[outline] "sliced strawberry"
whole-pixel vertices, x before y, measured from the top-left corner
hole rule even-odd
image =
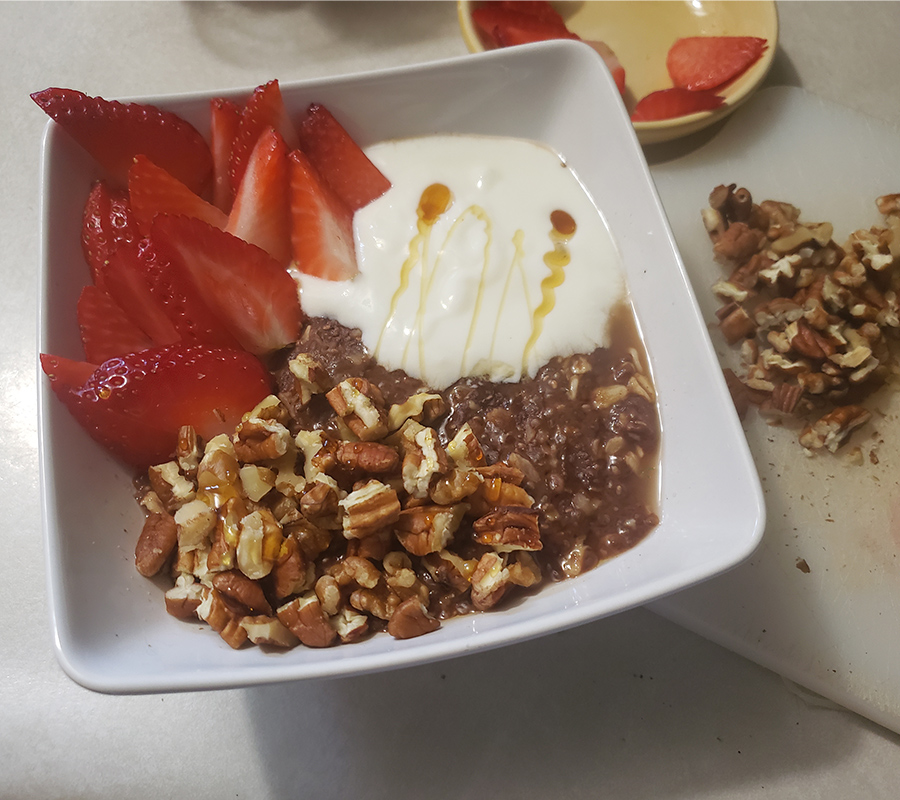
[[[553,39],[582,39],[578,35],[570,31],[559,12],[548,2],[525,0],[500,0],[496,2],[487,2],[472,12],[473,20],[487,42],[499,47],[512,46]],[[600,54],[610,71],[620,93],[625,95],[625,71],[612,49],[602,41],[594,40],[585,42]]]
[[[213,204],[226,214],[230,211],[234,193],[230,180],[229,167],[231,154],[241,117],[241,109],[234,103],[224,98],[216,98],[211,101],[210,147],[213,161]]]
[[[278,132],[290,150],[300,146],[295,127],[287,112],[277,79],[256,88],[241,113],[241,118],[234,138],[229,167],[231,186],[235,193],[238,189],[251,154],[258,140],[263,133],[271,128]]]
[[[295,265],[301,272],[330,280],[348,280],[358,273],[352,220],[353,212],[346,206],[318,173],[302,151],[294,151],[289,156],[292,226],[292,242]]]
[[[112,253],[104,276],[108,294],[127,315],[130,321],[146,334],[155,346],[164,346],[178,341],[182,338],[167,315],[164,306],[152,295],[148,273],[148,264],[142,256],[144,250],[137,244],[121,245]]]
[[[151,242],[144,240],[140,246],[140,256],[152,296],[162,307],[178,333],[182,341],[189,344],[204,344],[214,347],[239,349],[240,345],[221,319],[212,311],[180,262],[171,262],[157,253]]]
[[[673,118],[716,109],[724,103],[724,98],[708,91],[692,91],[681,88],[671,88],[650,93],[638,102],[631,115],[632,122],[647,122]]]
[[[319,173],[330,185],[336,194],[351,211],[357,210],[383,194],[390,188],[390,182],[370,160],[345,129],[323,105],[313,104],[308,109],[305,117],[298,126],[301,148]]]
[[[87,362],[71,360],[63,357],[44,354],[40,354],[40,361],[42,369],[52,383],[61,388],[64,387],[77,389],[82,387],[96,369],[98,365]]]
[[[291,260],[290,215],[288,188],[287,148],[281,136],[272,128],[261,135],[251,155],[224,229],[234,235],[265,250],[283,266],[287,266]]]
[[[84,350],[87,361],[99,364],[110,358],[146,349],[153,345],[152,340],[132,322],[128,315],[106,292],[95,286],[85,286],[77,302],[77,315]]]
[[[83,252],[90,269],[93,283],[103,289],[103,271],[111,253],[121,244],[136,243],[141,236],[129,203],[127,195],[124,191],[112,188],[104,181],[99,181],[94,184],[84,208],[81,239]]]
[[[675,87],[701,91],[714,89],[736,78],[758,60],[767,48],[767,39],[745,36],[709,36],[705,37],[688,37],[677,40],[667,54],[666,66]]]
[[[153,217],[159,213],[178,214],[197,218],[217,227],[224,228],[227,223],[227,216],[220,209],[204,200],[176,178],[143,155],[137,155],[129,171],[128,181],[130,204],[142,234],[146,236],[149,232]]]
[[[579,39],[577,35],[570,32],[561,17],[551,8],[552,14],[544,10],[543,14],[526,13],[507,7],[502,3],[488,2],[472,11],[472,20],[488,42],[500,47],[512,46],[560,38]]]
[[[252,353],[261,355],[275,351],[295,341],[302,318],[296,284],[288,272],[265,251],[225,232],[194,219],[161,215],[154,220],[150,239],[154,247],[161,256],[183,267],[209,307],[223,322],[244,348]]]
[[[142,154],[186,184],[197,194],[202,194],[211,180],[212,162],[208,145],[195,128],[175,114],[149,105],[111,101],[98,97],[91,97],[72,89],[49,88],[31,95],[32,99],[73,137],[119,184],[124,185],[134,156]]]
[[[218,434],[232,431],[243,415],[271,391],[270,376],[257,359],[246,352],[178,344],[112,359],[100,365],[79,389],[53,380],[51,387],[77,420],[93,438],[119,458],[132,465],[142,467],[166,461],[173,456],[180,426],[192,425],[203,440],[208,440]]]

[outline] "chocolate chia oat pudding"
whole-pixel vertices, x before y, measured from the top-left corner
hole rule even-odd
[[[445,449],[467,424],[477,440],[487,465],[505,465],[532,501],[542,549],[531,552],[544,580],[559,580],[576,575],[634,546],[658,523],[655,502],[659,424],[652,386],[646,376],[645,362],[629,309],[622,307],[613,318],[613,347],[551,360],[535,376],[511,384],[466,377],[441,392],[444,413],[430,422]],[[404,403],[410,397],[430,389],[401,370],[389,371],[374,361],[362,344],[358,332],[329,319],[312,318],[290,358],[307,357],[320,364],[333,386],[346,379],[361,378],[378,389],[386,407]],[[290,412],[290,432],[314,429],[340,439],[340,422],[324,392],[304,402],[299,397],[296,377],[286,366],[278,372],[279,396]],[[427,580],[431,596],[429,611],[441,617],[465,613],[474,607],[466,584],[451,580],[444,584],[429,565],[440,561],[436,553],[428,553],[415,571]],[[445,548],[465,560],[477,559],[489,549],[473,536],[475,521],[466,516]]]

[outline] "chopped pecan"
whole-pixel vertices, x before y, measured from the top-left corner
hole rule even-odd
[[[169,512],[173,512],[185,504],[193,500],[196,495],[196,488],[193,483],[183,476],[176,461],[171,461],[159,465],[151,466],[148,471],[150,485]]]
[[[269,509],[262,507],[243,517],[240,522],[240,534],[236,548],[237,567],[249,578],[257,580],[269,574],[280,552],[283,539],[282,528]]]
[[[734,344],[754,334],[757,325],[744,308],[735,303],[725,307],[729,312],[720,319],[719,326],[728,344]]]
[[[400,463],[399,453],[391,446],[376,442],[358,441],[360,442],[340,442],[337,446],[335,455],[338,462],[342,465],[352,470],[360,470],[369,474],[380,475],[391,473],[398,470]]]
[[[406,421],[411,419],[422,424],[429,424],[441,416],[446,412],[446,404],[442,396],[438,394],[423,392],[418,392],[407,399],[404,403],[392,405],[388,412],[388,427],[391,432],[400,429]]]
[[[525,551],[518,551],[513,554],[511,562],[507,566],[512,584],[528,588],[541,582],[542,578],[541,569],[537,562],[531,554]]]
[[[496,605],[504,595],[511,584],[509,572],[502,558],[494,552],[488,552],[481,557],[471,579],[471,598],[476,610],[486,610]]]
[[[379,389],[364,378],[351,378],[340,382],[336,387],[326,393],[326,397],[334,410],[356,436],[363,441],[372,441],[382,438],[388,433],[387,416],[384,406],[384,400]]]
[[[871,413],[860,405],[848,405],[838,407],[825,414],[802,431],[799,438],[802,446],[810,450],[818,450],[823,448],[835,453],[847,440],[852,431],[869,421]]]
[[[454,536],[468,508],[467,504],[457,504],[452,506],[427,505],[404,509],[400,514],[396,527],[396,535],[402,546],[410,553],[420,556],[443,550]]]
[[[331,388],[329,377],[319,362],[307,353],[299,353],[288,361],[288,369],[295,380],[295,386],[301,408],[307,406],[313,395],[325,393]]]
[[[175,512],[174,519],[176,523],[179,549],[189,550],[198,548],[209,542],[210,536],[215,528],[217,520],[215,511],[201,500],[195,500],[184,505]]]
[[[279,607],[276,612],[277,618],[306,646],[319,648],[331,646],[337,637],[337,633],[330,623],[328,617],[322,609],[320,602],[314,592],[310,592]]]
[[[396,523],[400,516],[401,506],[396,491],[389,486],[373,478],[338,502],[344,513],[342,524],[344,535],[348,539],[365,537]]]
[[[214,588],[207,591],[196,612],[198,617],[208,623],[213,630],[217,632],[228,645],[235,649],[240,648],[247,640],[247,632],[240,624],[243,615],[236,612],[229,606],[224,597],[219,591]]]
[[[717,257],[730,261],[744,261],[761,250],[765,243],[766,239],[764,232],[749,227],[745,222],[735,222],[719,235],[714,242],[713,249]]]
[[[183,474],[191,480],[195,478],[201,455],[200,446],[196,432],[193,426],[187,425],[180,428],[176,445],[175,456],[179,467]]]
[[[236,428],[233,439],[235,454],[239,460],[248,463],[256,463],[262,461],[271,461],[285,455],[293,445],[293,438],[287,428],[279,422],[251,417],[241,422]]]
[[[176,581],[175,586],[165,593],[165,604],[167,613],[180,619],[187,620],[196,618],[198,609],[203,599],[204,593],[209,590],[200,583],[195,582],[193,577],[189,575],[181,575]]]
[[[400,440],[403,453],[402,471],[403,487],[412,497],[423,499],[427,497],[432,482],[447,472],[451,466],[446,452],[440,443],[435,429],[423,426],[413,420],[408,420],[400,430]]]
[[[271,468],[253,464],[241,465],[239,473],[241,486],[248,498],[254,502],[259,502],[275,485],[276,474]]]
[[[329,573],[335,580],[339,586],[347,586],[353,584],[366,589],[373,589],[381,582],[382,574],[372,562],[365,558],[349,556],[344,558],[328,569]]]
[[[440,626],[440,621],[430,616],[422,602],[416,597],[409,597],[398,605],[391,615],[387,627],[388,633],[398,639],[410,639],[437,630]]]
[[[240,625],[247,633],[249,639],[253,644],[284,648],[293,648],[299,643],[299,639],[276,617],[269,615],[258,615],[256,616],[247,616],[241,619]]]
[[[135,564],[139,573],[146,577],[152,577],[160,571],[174,551],[178,542],[178,534],[177,527],[174,517],[165,513],[152,513],[146,518],[135,548]]]
[[[538,551],[542,549],[537,509],[507,506],[499,508],[476,520],[473,525],[475,540],[490,547],[499,552],[518,550]]]
[[[304,554],[295,536],[289,534],[283,541],[277,558],[270,573],[270,581],[271,591],[276,599],[281,600],[304,591],[309,588],[314,574],[312,570],[313,565]]]
[[[467,469],[453,468],[435,480],[431,486],[429,492],[430,499],[439,505],[451,505],[461,502],[478,490],[483,480],[480,474],[473,469]]]
[[[332,481],[324,480],[328,476],[320,475],[318,479],[308,484],[300,499],[300,511],[305,518],[319,527],[324,529],[331,530],[341,527],[339,497],[339,491]]]
[[[368,619],[365,615],[358,613],[350,607],[343,607],[334,615],[329,617],[329,623],[337,633],[342,643],[352,643],[358,641],[367,633],[369,628]]]
[[[483,451],[469,423],[465,423],[458,431],[447,445],[446,452],[458,467],[476,467],[484,464],[485,460]]]
[[[328,574],[322,576],[316,581],[314,589],[315,593],[319,600],[323,611],[330,616],[337,614],[343,604],[344,600],[341,586],[333,575]]]
[[[272,609],[260,585],[256,582],[237,570],[228,570],[214,574],[212,581],[212,585],[229,603],[231,607],[239,611],[241,615],[254,614],[272,615]]]

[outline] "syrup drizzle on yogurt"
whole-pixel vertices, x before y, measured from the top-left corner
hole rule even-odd
[[[361,331],[362,339],[378,361],[388,368],[399,368],[439,389],[462,377],[474,375],[509,381],[532,374],[553,356],[588,351],[606,344],[610,310],[624,299],[624,282],[619,256],[600,212],[560,156],[545,146],[525,140],[472,136],[435,136],[381,143],[366,150],[371,160],[393,181],[391,190],[356,214],[355,226],[360,273],[351,281],[332,283],[302,276],[302,300],[306,314],[331,317]]]

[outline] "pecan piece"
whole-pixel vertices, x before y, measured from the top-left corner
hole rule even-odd
[[[344,536],[349,539],[356,538],[363,538],[396,523],[400,516],[401,506],[396,491],[382,482],[371,479],[338,502],[345,513],[342,522]]]
[[[476,609],[483,611],[495,606],[506,592],[510,585],[510,574],[501,557],[492,551],[481,556],[471,579],[471,599]]]
[[[403,487],[412,497],[423,499],[427,497],[432,482],[449,470],[449,460],[446,452],[440,443],[435,429],[423,426],[413,420],[408,420],[400,431],[400,441],[403,452],[402,473]]]
[[[189,575],[181,575],[176,581],[175,586],[165,593],[165,605],[167,613],[179,619],[187,620],[196,618],[198,609],[203,599],[204,593],[209,590],[200,583],[195,582],[193,577]]]
[[[475,521],[473,525],[475,540],[490,547],[499,552],[518,550],[537,551],[542,549],[538,520],[537,509],[507,506],[498,508]]]
[[[320,363],[307,353],[299,353],[288,361],[288,368],[295,381],[295,387],[299,400],[299,404],[301,408],[308,405],[313,395],[323,393],[331,388],[329,377]]]
[[[233,610],[219,591],[214,588],[207,591],[197,610],[197,616],[209,624],[212,629],[217,632],[228,645],[235,649],[240,647],[247,641],[247,632],[240,623],[243,616]]]
[[[866,409],[857,405],[848,405],[838,407],[825,414],[802,431],[799,438],[801,445],[810,450],[818,450],[824,448],[833,453],[837,451],[847,440],[852,431],[868,422],[871,418],[871,413]]]
[[[152,488],[169,512],[173,512],[195,498],[196,490],[194,484],[183,476],[180,471],[179,465],[175,460],[157,465],[151,466],[148,471],[148,478]]]
[[[146,518],[135,548],[135,564],[139,573],[146,577],[151,577],[157,574],[165,564],[177,546],[178,538],[177,526],[174,517],[165,513],[152,513]]]
[[[341,442],[337,445],[335,455],[337,462],[352,470],[360,470],[366,473],[380,475],[394,472],[399,468],[400,462],[399,454],[394,448],[382,443],[361,441],[359,442]]]
[[[337,637],[337,633],[330,623],[328,617],[323,610],[319,601],[314,592],[309,593],[290,601],[277,609],[276,615],[280,622],[286,627],[306,646],[319,648],[331,646]]]
[[[387,417],[383,396],[378,388],[363,378],[351,378],[343,381],[326,393],[326,397],[336,413],[359,439],[365,441],[372,441],[383,438],[388,432]]]
[[[240,611],[242,615],[252,614],[259,614],[272,615],[272,609],[260,585],[256,582],[237,570],[228,570],[215,574],[212,578],[212,585],[229,603],[232,608]]]
[[[416,597],[409,597],[398,605],[391,615],[387,627],[388,633],[398,639],[410,639],[437,630],[440,626],[440,621],[430,616],[422,602]]]
[[[240,622],[241,627],[246,631],[249,639],[253,644],[270,646],[288,649],[294,647],[299,643],[299,639],[276,617],[269,615],[245,616]]]
[[[428,425],[446,412],[446,403],[441,395],[424,392],[420,392],[410,396],[403,404],[395,404],[390,407],[388,414],[388,428],[392,431],[400,429],[406,421],[410,419]]]
[[[322,529],[331,530],[341,527],[338,490],[331,480],[323,480],[328,476],[320,475],[318,479],[311,483],[300,498],[300,511],[305,518]]]
[[[421,506],[404,509],[399,516],[396,528],[396,535],[404,549],[418,557],[443,550],[448,544],[456,532],[468,508],[467,504],[457,504],[449,507],[434,505]]]

